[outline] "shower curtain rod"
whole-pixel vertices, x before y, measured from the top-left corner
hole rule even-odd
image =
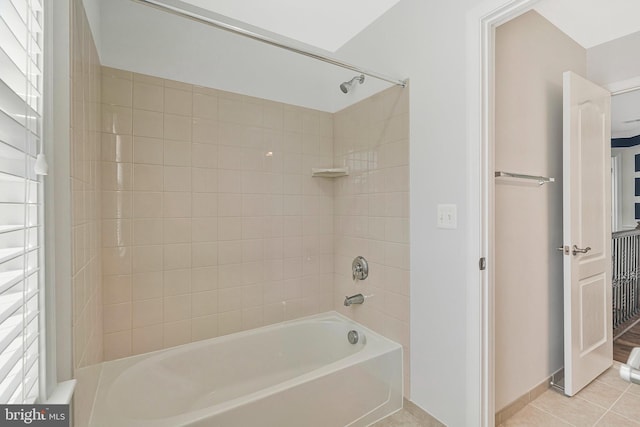
[[[397,85],[404,88],[407,84],[407,80],[396,79],[376,72],[367,70],[350,64],[315,53],[285,44],[265,36],[228,24],[175,7],[156,0],[131,0],[139,3],[179,16],[226,31],[258,41],[324,62],[343,68],[347,69]]]

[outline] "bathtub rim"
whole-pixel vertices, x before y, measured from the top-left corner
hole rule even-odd
[[[127,364],[136,360],[154,357],[171,350],[178,352],[181,348],[185,347],[185,352],[187,346],[194,348],[205,346],[213,341],[222,343],[246,336],[254,335],[266,330],[278,328],[295,323],[304,323],[319,320],[330,320],[331,317],[336,317],[342,320],[346,323],[352,324],[364,330],[368,345],[371,336],[382,339],[396,345],[402,349],[402,345],[389,338],[334,310],[316,314],[266,325],[255,328],[219,336],[191,342],[148,352],[102,362],[103,367],[106,365]],[[348,357],[354,356],[350,354]]]
[[[98,384],[91,410],[90,421],[90,426],[94,426],[94,416],[97,402],[99,397],[106,398],[110,388],[121,373],[146,359],[155,359],[166,353],[167,357],[210,345],[214,342],[218,344],[257,334],[269,330],[282,328],[292,324],[308,323],[320,321],[337,321],[349,325],[364,332],[366,341],[363,349],[340,359],[287,380],[227,401],[208,407],[163,418],[160,421],[174,421],[178,423],[202,421],[209,417],[235,408],[242,405],[251,403],[329,374],[370,360],[388,353],[399,351],[401,368],[400,383],[400,390],[402,394],[404,383],[403,349],[402,345],[334,310],[284,321],[256,328],[162,349],[105,362],[102,362]],[[139,419],[125,418],[134,420],[142,427],[151,427],[158,424],[159,419]]]

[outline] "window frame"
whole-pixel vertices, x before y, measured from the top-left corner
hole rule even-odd
[[[71,94],[70,90],[71,24],[71,0],[43,0],[44,14],[44,33],[43,138],[50,173],[44,181],[44,260],[42,277],[46,288],[41,294],[41,328],[44,338],[41,342],[41,399],[43,403],[56,404],[69,404],[75,387],[72,346],[72,320],[73,300],[71,274],[72,247],[71,242],[70,138]]]

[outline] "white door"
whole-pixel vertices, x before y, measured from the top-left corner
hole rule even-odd
[[[571,397],[613,364],[611,265],[611,210],[610,133],[610,93],[606,90],[572,72],[564,72],[563,115],[563,212],[564,272],[564,344],[565,394]]]

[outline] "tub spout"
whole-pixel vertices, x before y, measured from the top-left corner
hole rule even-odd
[[[344,306],[350,306],[353,304],[363,304],[364,300],[364,296],[361,294],[357,294],[350,297],[345,297],[344,304]]]

